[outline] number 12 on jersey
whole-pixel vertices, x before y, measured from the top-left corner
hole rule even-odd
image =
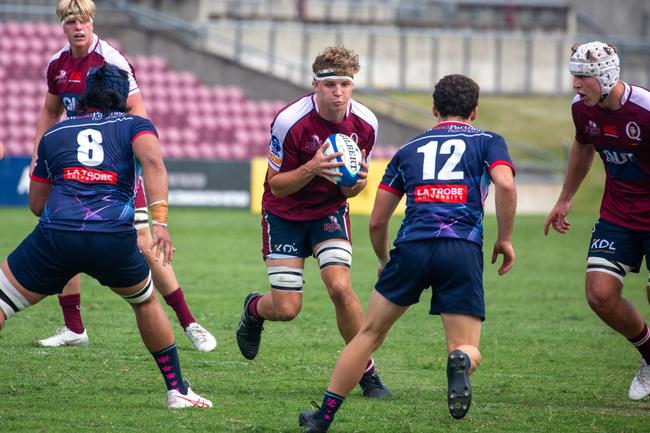
[[[443,142],[440,147],[438,141],[430,141],[425,145],[418,147],[417,152],[423,154],[423,165],[422,180],[459,180],[464,179],[464,172],[461,170],[455,170],[463,155],[466,149],[466,143],[460,139],[451,139]],[[443,155],[451,155],[445,163],[438,173],[436,173],[436,163],[438,154]]]

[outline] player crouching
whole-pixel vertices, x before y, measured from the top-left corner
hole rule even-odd
[[[145,118],[125,114],[129,85],[124,72],[110,64],[89,72],[86,81],[86,92],[81,102],[80,114],[58,123],[45,133],[39,145],[37,162],[31,180],[29,196],[30,209],[41,219],[35,229],[0,265],[0,330],[8,318],[46,297],[60,292],[70,278],[79,273],[86,273],[124,298],[133,308],[142,339],[162,373],[167,389],[167,408],[212,407],[212,402],[193,392],[183,377],[171,326],[156,296],[149,267],[135,240],[133,194],[138,176],[137,158],[141,166],[148,201],[154,222],[151,250],[166,265],[171,262],[174,251],[167,227],[167,175],[154,126]]]

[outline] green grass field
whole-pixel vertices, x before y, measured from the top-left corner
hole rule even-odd
[[[292,323],[266,323],[260,355],[252,363],[240,356],[234,336],[244,296],[251,290],[267,291],[267,281],[260,255],[260,217],[243,211],[173,209],[170,228],[177,248],[175,267],[191,308],[201,323],[214,332],[219,342],[216,352],[206,354],[193,351],[168,307],[185,373],[196,391],[214,401],[212,410],[171,412],[166,409],[164,386],[155,364],[140,341],[129,305],[87,277],[82,284],[83,315],[92,342],[88,348],[41,349],[32,345],[32,341],[49,335],[62,321],[56,298],[50,298],[9,320],[0,335],[0,432],[298,432],[297,414],[315,400],[319,402],[343,342],[337,334],[333,311],[313,260],[308,261],[303,311]],[[473,379],[474,395],[472,408],[465,420],[453,421],[446,408],[445,346],[439,318],[427,315],[428,294],[399,321],[375,357],[382,376],[395,395],[388,401],[369,401],[354,390],[339,413],[331,432],[648,432],[650,423],[650,402],[629,402],[626,391],[638,365],[638,354],[627,342],[600,322],[587,306],[583,293],[584,257],[594,215],[595,211],[573,215],[573,228],[567,236],[542,236],[543,217],[522,217],[517,220],[514,244],[518,254],[515,268],[506,277],[497,277],[496,267],[487,263],[485,277],[488,312],[481,344],[484,362]],[[367,217],[353,217],[354,247],[353,283],[365,306],[374,281],[376,263],[367,237]],[[26,209],[1,209],[0,257],[5,257],[33,227],[36,221]],[[626,296],[648,313],[644,287],[646,272],[628,278]],[[489,256],[495,230],[494,218],[488,215],[486,249]]]

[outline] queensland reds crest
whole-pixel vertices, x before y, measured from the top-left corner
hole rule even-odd
[[[324,230],[327,232],[334,232],[339,231],[341,230],[341,226],[338,222],[337,218],[335,216],[331,215],[329,217],[329,222],[324,224]]]
[[[625,129],[627,136],[631,139],[637,141],[641,141],[641,130],[637,123],[632,121],[633,122],[628,122]]]
[[[585,127],[585,131],[588,135],[592,136],[596,136],[600,134],[600,130],[598,126],[594,121],[591,120],[590,119]]]
[[[62,69],[58,73],[55,77],[54,79],[57,83],[61,83],[67,81],[66,72],[66,71]]]
[[[316,136],[314,133],[305,144],[305,146],[306,150],[311,151],[316,151],[321,145],[321,141],[317,134]]]

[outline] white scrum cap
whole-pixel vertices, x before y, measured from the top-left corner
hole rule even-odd
[[[574,51],[570,59],[569,68],[571,74],[589,76],[596,78],[599,82],[601,87],[601,100],[606,97],[618,81],[620,73],[620,65],[619,58],[614,47],[599,41],[592,41],[573,48]]]

